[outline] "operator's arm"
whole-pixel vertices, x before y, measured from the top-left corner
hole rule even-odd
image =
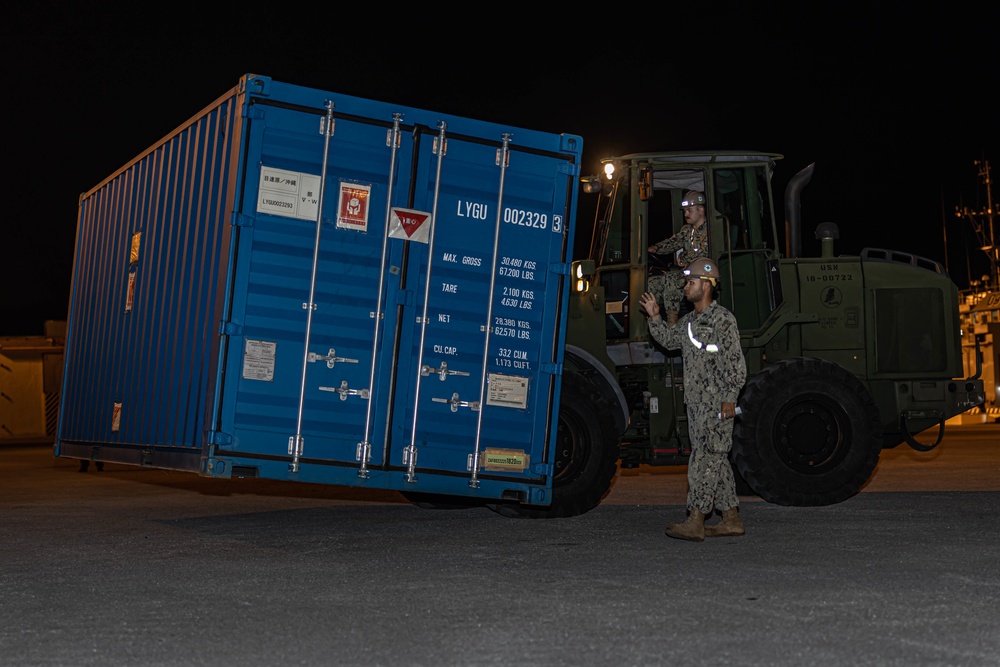
[[[677,349],[681,346],[677,338],[676,331],[677,327],[670,327],[662,318],[660,314],[660,308],[655,296],[646,291],[640,298],[640,304],[644,309],[648,316],[647,324],[651,335],[656,341],[668,349]]]
[[[686,236],[690,236],[690,230],[685,236],[685,230],[689,228],[689,225],[684,225],[679,232],[670,237],[650,246],[649,251],[658,254],[672,254],[684,246],[683,240]]]

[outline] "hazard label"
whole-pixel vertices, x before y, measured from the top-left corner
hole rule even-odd
[[[351,229],[366,233],[368,227],[371,186],[353,183],[341,182],[336,226],[343,229]]]
[[[391,208],[391,216],[389,228],[389,237],[423,243],[429,243],[431,214],[428,212],[403,208],[395,208]]]

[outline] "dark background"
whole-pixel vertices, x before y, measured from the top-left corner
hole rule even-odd
[[[0,228],[0,335],[40,335],[45,319],[66,319],[79,196],[253,72],[295,84],[546,131],[584,136],[584,172],[597,172],[602,156],[640,151],[742,149],[782,153],[774,183],[779,210],[787,180],[811,162],[817,170],[802,196],[803,253],[819,252],[811,232],[820,221],[839,224],[838,254],[857,254],[864,246],[899,250],[941,261],[961,289],[990,270],[970,222],[955,215],[955,206],[986,210],[986,188],[975,161],[998,160],[997,89],[999,9],[988,3],[936,3],[927,10],[905,2],[708,2],[574,5],[569,9],[526,10],[519,5],[429,6],[271,4],[254,10],[136,4],[132,9],[106,10],[95,4],[69,9],[45,3],[17,4],[5,10],[2,26],[7,203]],[[589,240],[591,218],[580,219],[576,239]]]

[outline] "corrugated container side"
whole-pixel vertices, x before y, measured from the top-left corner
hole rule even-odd
[[[135,446],[126,459],[196,470],[210,415],[220,341],[218,329],[226,299],[231,229],[228,213],[232,206],[236,133],[239,129],[236,87],[206,109],[80,198],[76,247],[67,332],[67,361],[56,454],[85,455],[87,445],[116,444]],[[194,456],[152,456],[151,447],[190,448]]]

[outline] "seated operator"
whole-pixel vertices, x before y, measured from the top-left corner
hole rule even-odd
[[[703,192],[691,190],[687,192],[681,202],[681,208],[684,213],[685,223],[677,233],[668,238],[648,247],[648,252],[659,254],[671,253],[675,255],[675,267],[663,274],[651,277],[648,281],[648,291],[663,302],[664,318],[671,327],[677,322],[683,291],[684,277],[682,272],[694,258],[707,255],[708,237],[708,228],[706,214],[706,199]]]

